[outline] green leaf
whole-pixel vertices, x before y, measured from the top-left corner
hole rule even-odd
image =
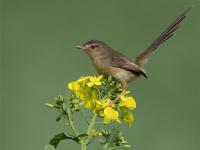
[[[109,81],[107,82],[112,82],[112,76],[109,76],[107,80]]]
[[[54,105],[49,103],[44,104],[49,108],[52,109],[54,108]]]
[[[126,149],[132,148],[131,147],[131,145],[127,145],[129,144],[121,146]]]
[[[58,106],[62,105],[64,101],[64,97],[60,95],[55,99],[55,101]]]
[[[68,139],[72,140],[76,142],[79,142],[79,139],[76,137],[72,137],[74,136],[66,135],[65,133],[62,133],[58,134],[51,139],[49,143],[51,145],[55,148],[56,148],[61,141]]]
[[[45,150],[55,150],[54,146],[53,146],[49,144],[47,144],[44,149]]]
[[[56,122],[59,122],[61,120],[62,116],[62,114],[60,115],[56,118]]]
[[[84,138],[88,137],[88,134],[81,134],[76,137],[80,139],[80,140]]]

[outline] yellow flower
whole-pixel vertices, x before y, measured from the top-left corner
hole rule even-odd
[[[80,88],[84,88],[80,86],[83,86],[85,84],[83,82],[90,78],[92,76],[87,76],[85,77],[81,77],[76,81],[75,81],[68,83],[68,89],[69,89],[75,92],[76,90],[77,92]]]
[[[87,108],[91,108],[92,104],[91,106],[91,101],[89,100],[84,100],[84,107]]]
[[[81,77],[77,80],[78,83],[79,81],[79,83],[84,81],[90,78],[92,76],[84,76],[86,77],[83,76]]]
[[[104,110],[103,109],[109,106],[110,102],[110,99],[103,99],[105,100],[100,100],[102,101],[98,100],[96,101],[96,105],[93,111],[96,112],[101,116],[103,116],[103,112]]]
[[[74,91],[78,91],[80,88],[80,84],[77,82],[76,81],[68,83],[68,89]]]
[[[88,100],[89,99],[91,90],[89,88],[85,87],[81,87],[76,93],[76,96],[81,100]]]
[[[131,126],[134,120],[133,114],[129,111],[127,109],[123,109],[122,113],[122,117],[121,117],[124,122],[125,122],[130,126]]]
[[[93,76],[89,77],[90,81],[90,82],[87,83],[88,87],[93,87],[91,86],[98,85],[96,86],[101,85],[101,80],[103,77],[103,75],[101,75],[97,77],[95,76]]]
[[[95,105],[96,101],[100,98],[99,97],[98,91],[94,90],[92,90],[88,87],[87,86],[82,88],[81,88],[75,93],[78,98],[84,102],[84,107],[87,108],[91,108],[92,110],[94,109],[96,104]]]
[[[111,121],[118,121],[119,123],[119,115],[118,111],[117,111],[110,107],[106,107],[103,112],[104,114],[104,123],[106,124],[110,122]]]
[[[93,113],[97,113],[100,116],[104,118],[103,123],[107,124],[112,121],[115,121],[120,122],[120,120],[121,120],[131,126],[134,120],[134,117],[130,109],[132,109],[132,110],[136,108],[136,102],[134,98],[128,95],[128,93],[124,94],[120,97],[119,103],[114,104],[112,105],[111,101],[108,97],[107,93],[103,90],[103,87],[100,91],[98,88],[100,88],[98,86],[102,84],[102,81],[103,75],[99,75],[101,76],[84,76],[79,78],[78,80],[68,83],[68,89],[72,91],[75,98],[80,100],[83,101],[79,104],[83,104],[83,107],[90,109]],[[47,106],[53,108],[53,106],[49,104],[47,104]],[[94,132],[94,136],[98,136],[97,132]],[[119,117],[120,114],[120,118]]]
[[[135,109],[136,107],[136,102],[134,98],[130,96],[126,97],[124,96],[122,96],[120,97],[121,101],[121,105],[126,107],[130,109]]]
[[[95,108],[96,102],[99,98],[98,92],[94,90],[93,91],[87,92],[84,94],[86,97],[82,97],[82,99],[84,102],[84,107],[89,108],[91,108],[93,111]]]

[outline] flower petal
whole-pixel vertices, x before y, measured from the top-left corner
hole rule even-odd
[[[119,121],[119,115],[118,111],[117,111],[110,107],[106,107],[104,110],[104,123],[109,123],[111,121]]]
[[[92,87],[94,84],[92,82],[88,82],[87,85],[88,87]]]
[[[134,120],[134,118],[132,112],[129,111],[125,109],[122,111],[122,120],[128,124],[130,126],[131,126]]]
[[[135,109],[136,107],[136,102],[134,98],[130,96],[129,97],[121,96],[120,98],[122,102],[122,106],[124,106],[130,109]]]
[[[70,82],[68,85],[68,89],[73,90],[71,91],[75,91],[79,90],[80,86],[78,82],[74,81],[75,82]]]

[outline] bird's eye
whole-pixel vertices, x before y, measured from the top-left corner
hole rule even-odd
[[[92,50],[93,49],[97,47],[97,46],[98,45],[94,44],[92,45],[91,46]]]

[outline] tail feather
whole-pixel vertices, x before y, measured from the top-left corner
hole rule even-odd
[[[159,47],[159,45],[166,41],[170,38],[175,35],[175,31],[181,26],[187,15],[192,8],[193,7],[190,7],[188,8],[177,18],[170,24],[171,25],[167,27],[148,47],[140,53],[138,54],[134,61],[135,61],[135,62],[138,66],[142,67],[146,61],[147,58],[150,53],[151,53]]]

